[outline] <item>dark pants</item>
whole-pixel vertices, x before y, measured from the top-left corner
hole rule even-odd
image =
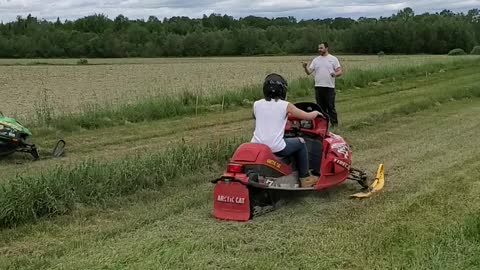
[[[330,123],[334,126],[338,125],[337,113],[335,107],[335,99],[336,93],[335,88],[321,87],[315,87],[315,96],[317,104],[321,107],[322,111],[329,117],[330,121]]]
[[[299,177],[302,178],[309,176],[308,165],[309,167],[308,158],[308,152],[307,147],[304,140],[301,138],[295,137],[297,138],[285,138],[286,147],[282,150],[274,154],[283,157],[294,156],[295,160],[299,173]]]

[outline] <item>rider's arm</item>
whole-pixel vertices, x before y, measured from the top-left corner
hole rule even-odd
[[[290,113],[293,117],[304,120],[312,120],[316,118],[318,116],[322,114],[317,111],[309,112],[308,113],[304,111],[299,109],[294,105],[290,103],[289,103],[287,107],[287,112]]]

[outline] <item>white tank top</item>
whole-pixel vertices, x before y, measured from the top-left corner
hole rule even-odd
[[[254,103],[255,129],[251,142],[264,144],[270,147],[273,153],[279,152],[285,148],[286,144],[284,140],[284,130],[287,120],[287,110],[288,102],[281,100],[275,101],[273,98],[270,102],[263,99],[257,101]]]

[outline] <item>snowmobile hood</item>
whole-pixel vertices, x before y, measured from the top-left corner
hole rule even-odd
[[[0,113],[0,136],[2,132],[12,132],[24,134],[30,136],[32,135],[31,131],[18,121],[12,118],[7,117]]]

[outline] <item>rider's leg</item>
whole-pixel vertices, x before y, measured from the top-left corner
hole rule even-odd
[[[299,174],[300,181],[302,187],[309,187],[314,185],[318,181],[318,177],[314,176],[310,176],[308,168],[309,164],[308,163],[308,151],[305,142],[302,138],[285,138],[286,146],[282,151],[275,153],[276,155],[283,156],[294,156]]]
[[[293,138],[285,138],[286,146],[284,149],[279,152],[275,153],[276,155],[281,156],[293,156],[295,159],[296,165],[299,173],[299,177],[304,177],[309,176],[308,167],[308,154],[305,142],[302,138],[297,137]]]

